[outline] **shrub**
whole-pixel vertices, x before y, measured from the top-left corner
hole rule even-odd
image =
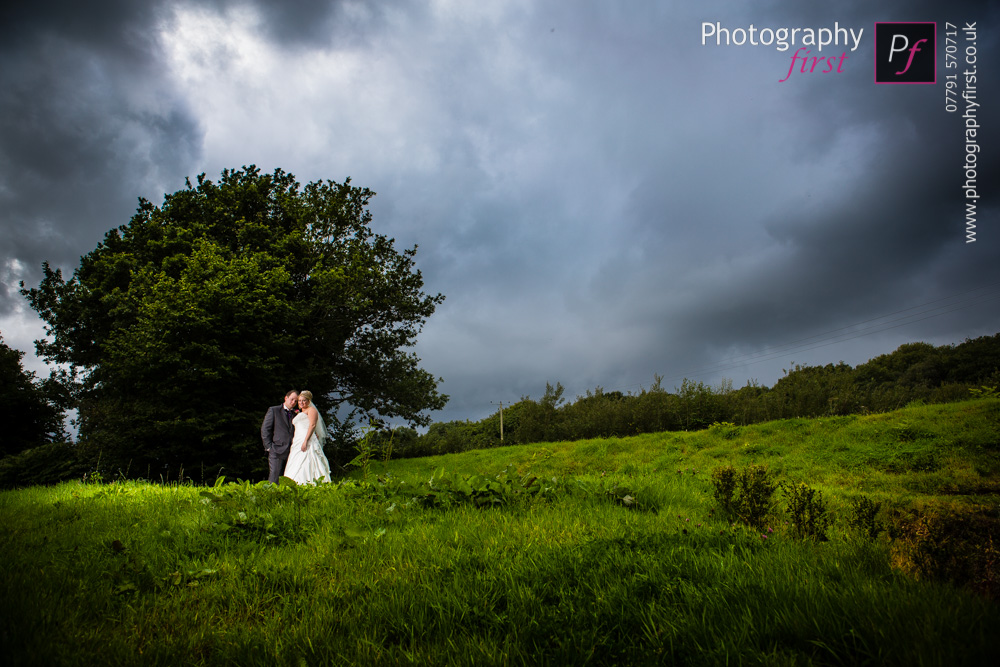
[[[761,527],[773,508],[772,497],[779,484],[772,479],[769,469],[763,465],[751,464],[741,470],[737,470],[730,466],[713,469],[712,480],[715,497],[723,511],[727,513],[731,519],[735,519],[752,527]]]
[[[807,483],[800,483],[796,485],[783,485],[783,491],[787,504],[787,509],[795,535],[800,538],[810,537],[822,541],[827,541],[826,530],[829,526],[830,522],[827,512],[827,504],[822,497],[822,492],[812,488]]]
[[[851,500],[851,514],[848,520],[849,526],[873,541],[877,539],[878,535],[885,530],[883,523],[879,520],[878,515],[882,506],[881,502],[876,502],[865,496],[861,496]]]
[[[0,488],[26,487],[36,485],[50,485],[80,477],[88,470],[88,466],[81,461],[76,447],[69,443],[51,443],[28,449],[16,455],[0,459]]]
[[[732,465],[714,468],[711,475],[711,480],[714,490],[714,497],[719,504],[721,509],[731,518],[737,516],[737,511],[735,495],[737,484],[737,473],[734,467]]]
[[[749,526],[760,527],[773,507],[772,497],[778,485],[772,478],[768,466],[751,464],[742,471],[738,483],[740,491],[740,511],[739,518]]]
[[[894,513],[887,531],[892,539],[892,565],[919,580],[937,580],[965,586],[992,599],[1000,599],[1000,583],[998,579],[998,551],[994,539],[1000,528],[1000,521],[994,512],[976,511],[925,511],[912,509]]]
[[[710,432],[717,434],[724,439],[731,440],[739,436],[741,430],[734,423],[728,422],[715,422],[709,428]]]

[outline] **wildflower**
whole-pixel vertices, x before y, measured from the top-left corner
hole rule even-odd
[[[773,529],[769,527],[767,529],[768,534],[769,534],[773,533]]]
[[[690,522],[690,518],[686,518],[685,521],[686,522]]]

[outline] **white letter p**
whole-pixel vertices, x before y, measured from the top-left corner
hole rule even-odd
[[[897,52],[905,52],[908,47],[908,38],[904,35],[898,34],[894,34],[892,40],[890,47],[888,62],[891,62],[893,54]],[[901,48],[897,48],[896,45],[897,38],[902,38],[904,42],[903,46]]]

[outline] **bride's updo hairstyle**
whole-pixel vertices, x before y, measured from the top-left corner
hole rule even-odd
[[[311,403],[313,398],[313,394],[309,391],[305,390],[301,392],[300,391],[299,396],[300,398],[304,398]]]

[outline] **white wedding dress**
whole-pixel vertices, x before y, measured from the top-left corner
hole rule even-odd
[[[325,425],[322,416],[318,415],[316,426],[307,446],[306,451],[302,452],[302,445],[305,440],[306,433],[309,429],[309,418],[305,412],[300,412],[293,420],[294,434],[285,468],[284,475],[301,484],[306,483],[331,482],[330,466],[323,450],[323,444],[327,436]]]

